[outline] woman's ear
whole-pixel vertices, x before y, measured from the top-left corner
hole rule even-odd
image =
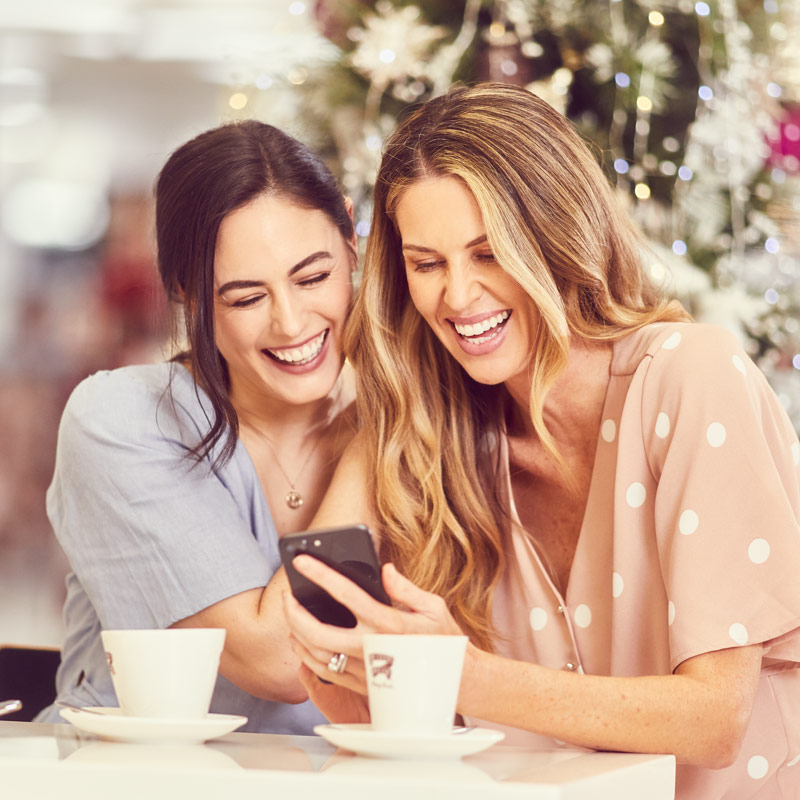
[[[352,221],[354,224],[354,230],[350,242],[357,253],[357,235],[355,231],[354,210],[354,205],[352,199],[348,196],[344,196],[344,202],[345,208]]]

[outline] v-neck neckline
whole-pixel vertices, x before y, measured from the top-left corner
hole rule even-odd
[[[602,438],[602,425],[607,416],[607,411],[610,395],[609,389],[614,377],[614,366],[617,355],[617,344],[618,340],[611,342],[612,351],[608,379],[603,399],[600,422],[595,443],[590,482],[574,552],[563,594],[555,584],[554,577],[544,563],[536,543],[535,533],[524,526],[521,521],[514,497],[510,466],[510,450],[507,433],[503,431],[500,454],[501,466],[505,474],[505,485],[512,524],[516,525],[525,535],[526,545],[531,549],[534,560],[558,601],[560,605],[568,605],[577,563],[586,545],[588,521],[592,516],[592,509],[598,495],[598,484],[601,480],[596,469]]]

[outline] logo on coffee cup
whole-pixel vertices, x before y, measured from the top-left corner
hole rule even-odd
[[[111,652],[105,650],[105,655],[109,670],[111,675],[115,675],[115,671],[113,667],[113,656]]]
[[[370,668],[372,679],[372,684],[375,686],[387,687],[392,685],[391,679],[394,657],[390,655],[375,653],[369,655]]]

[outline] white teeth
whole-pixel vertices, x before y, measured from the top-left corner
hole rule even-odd
[[[307,343],[302,348],[274,350],[272,349],[267,349],[269,353],[281,361],[289,363],[297,363],[310,361],[317,356],[321,349],[326,337],[327,330],[322,332],[319,336]]]
[[[499,331],[494,331],[487,336],[476,338],[470,338],[471,343],[476,344],[482,344],[489,341],[498,335]]]
[[[461,336],[471,337],[476,336],[489,330],[495,327],[506,320],[509,316],[509,311],[503,311],[494,316],[472,325],[466,325],[454,324],[455,329]],[[474,343],[479,344],[489,340],[492,336],[474,340]]]

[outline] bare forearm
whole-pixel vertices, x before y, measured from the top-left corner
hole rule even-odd
[[[487,654],[470,648],[458,708],[463,714],[529,730],[564,741],[594,749],[675,754],[680,762],[715,768],[726,766],[736,757],[750,715],[761,656],[759,646],[709,654],[691,660],[683,674],[635,677],[590,676],[563,672]]]
[[[237,604],[236,611],[240,616],[234,623],[238,632],[230,647],[226,645],[221,668],[221,673],[241,688],[259,697],[291,703],[301,702],[307,698],[307,693],[298,676],[299,661],[292,651],[289,641],[289,628],[282,608],[282,593],[290,591],[285,571],[282,567],[262,591],[253,590],[254,594],[249,597],[249,605]],[[340,460],[329,490],[308,529],[315,529],[352,523],[368,524],[372,522],[364,489],[366,482],[364,477],[363,454],[353,442]]]
[[[298,677],[299,661],[292,652],[289,642],[289,631],[282,609],[281,594],[289,588],[282,568],[264,589],[253,589],[223,600],[178,623],[174,627],[226,627],[226,641],[220,663],[220,673],[241,689],[255,696],[279,702],[298,703],[307,699],[307,694]]]

